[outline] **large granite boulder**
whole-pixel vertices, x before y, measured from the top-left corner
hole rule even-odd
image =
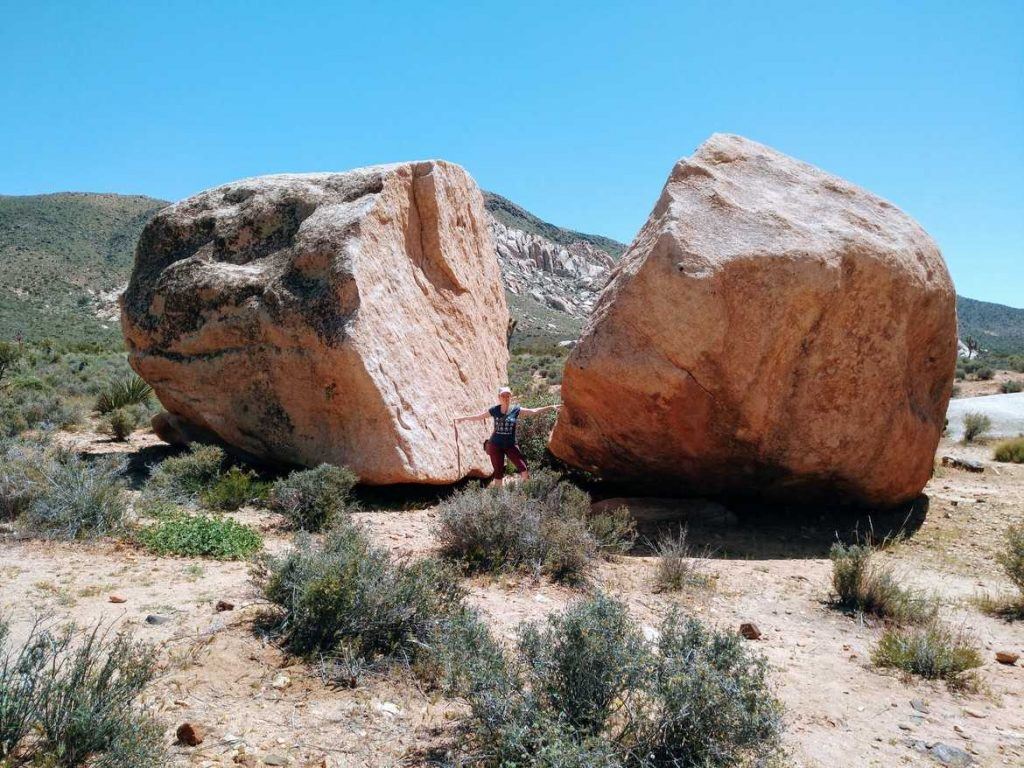
[[[506,375],[508,313],[481,192],[461,167],[439,160],[362,168],[344,173],[269,176],[238,181],[199,194],[162,210],[142,233],[129,286],[122,300],[122,322],[133,368],[150,383],[170,415],[159,421],[165,434],[215,436],[242,452],[275,462],[312,466],[324,462],[348,465],[367,483],[444,483],[490,471],[478,444],[487,434],[483,424],[460,426],[462,459],[457,456],[452,418],[487,406]]]
[[[568,463],[614,479],[650,481],[651,490],[763,496],[786,502],[829,500],[887,507],[916,497],[929,479],[952,385],[957,342],[954,288],[938,248],[920,226],[891,204],[843,180],[742,137],[717,134],[675,167],[648,221],[616,269],[566,367],[562,389],[565,405],[552,436],[551,451]]]

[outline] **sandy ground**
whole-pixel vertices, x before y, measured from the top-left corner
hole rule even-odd
[[[952,693],[943,686],[879,671],[869,664],[869,653],[881,629],[828,607],[830,568],[827,552],[837,530],[850,531],[851,521],[824,514],[813,520],[771,522],[756,510],[704,516],[687,502],[658,502],[661,513],[678,513],[688,518],[692,542],[713,552],[705,566],[716,578],[714,588],[678,594],[656,593],[653,576],[656,561],[644,549],[597,566],[592,584],[626,600],[640,621],[653,626],[672,604],[726,629],[753,620],[764,633],[756,645],[775,666],[775,685],[786,706],[788,764],[807,767],[941,765],[926,747],[939,743],[967,751],[977,766],[1024,766],[1024,667],[997,664],[995,650],[1024,653],[1024,626],[990,618],[977,611],[970,599],[979,593],[1010,590],[993,557],[1006,524],[1024,517],[1024,466],[994,465],[987,446],[964,447],[944,441],[938,454],[970,457],[986,464],[981,474],[940,467],[927,489],[928,511],[907,521],[908,537],[881,554],[912,582],[940,597],[943,617],[975,634],[985,658],[979,693]],[[370,678],[354,690],[326,686],[313,667],[289,658],[254,632],[253,620],[262,607],[245,564],[151,556],[122,542],[52,543],[20,539],[9,529],[0,535],[0,608],[23,633],[35,615],[128,627],[161,648],[161,671],[148,696],[168,729],[168,743],[178,723],[199,722],[208,733],[201,747],[172,747],[177,765],[399,766],[428,764],[442,754],[462,710],[405,673]],[[502,634],[510,635],[520,621],[541,618],[584,593],[524,577],[468,580],[472,598]],[[374,538],[399,556],[414,557],[431,551],[435,512],[431,508],[405,512],[368,512],[359,514]],[[151,435],[139,434],[123,446],[84,433],[65,438],[77,449],[94,453],[127,452],[137,468],[157,460],[165,451]],[[272,514],[245,509],[236,516],[263,529],[269,550],[286,549],[289,540]],[[880,519],[855,523],[881,532],[887,522]],[[219,599],[235,603],[232,611],[216,612]],[[147,615],[167,618],[162,624],[147,624]],[[108,601],[112,594],[126,599],[117,605]]]

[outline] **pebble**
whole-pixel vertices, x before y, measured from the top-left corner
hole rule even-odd
[[[762,634],[757,625],[751,622],[743,622],[739,628],[739,633],[745,638],[749,640],[761,640]]]
[[[110,603],[119,604],[127,602],[127,598],[123,597],[124,596],[114,594],[109,596],[108,600]]]
[[[283,673],[276,675],[271,682],[271,686],[276,689],[281,690],[288,687],[291,683],[290,677]]]
[[[166,623],[170,621],[169,617],[158,615],[147,615],[145,619],[145,623],[152,625],[161,625]]]
[[[215,611],[220,612],[231,611],[235,607],[233,603],[223,600],[218,600],[215,606]]]
[[[178,742],[187,746],[197,746],[203,743],[205,736],[205,731],[201,725],[186,722],[179,725],[176,731],[176,735]]]
[[[399,715],[403,712],[397,705],[391,702],[386,701],[380,702],[374,704],[375,709],[380,712],[392,715]]]
[[[263,759],[263,764],[270,766],[286,766],[289,762],[287,758],[273,753],[266,755]]]
[[[921,699],[914,699],[910,701],[911,707],[917,711],[926,714],[930,714],[930,711],[926,703]]]

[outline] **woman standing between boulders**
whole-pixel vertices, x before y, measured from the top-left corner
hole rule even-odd
[[[493,417],[494,427],[491,437],[484,444],[484,448],[490,458],[493,470],[492,482],[502,486],[504,478],[506,456],[518,470],[522,479],[527,479],[529,475],[528,468],[516,443],[516,426],[520,416],[531,416],[560,408],[561,404],[545,406],[538,408],[524,408],[517,404],[512,405],[512,391],[507,387],[501,387],[498,393],[498,403],[482,413],[453,419],[457,429],[458,422],[484,420]]]

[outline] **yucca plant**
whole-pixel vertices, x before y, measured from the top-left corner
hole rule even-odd
[[[153,390],[148,383],[136,374],[130,374],[124,378],[111,383],[97,398],[95,410],[102,414],[107,414],[117,409],[132,405],[147,404],[151,398]]]

